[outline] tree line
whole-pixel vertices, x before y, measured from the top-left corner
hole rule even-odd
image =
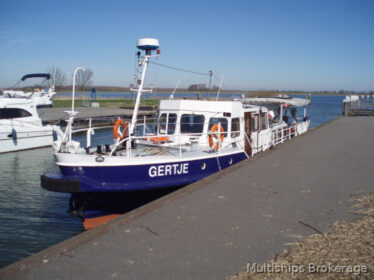
[[[68,80],[66,74],[57,66],[53,66],[46,71],[51,75],[51,79],[49,80],[50,86],[55,85],[56,90],[71,90],[71,78]],[[340,90],[335,91],[327,90],[314,91],[292,90],[272,90],[268,92],[282,94],[303,93],[308,94],[312,93],[323,94],[338,94],[343,95],[366,94],[374,94],[374,90],[368,91],[357,91],[345,90]],[[76,89],[84,91],[85,90],[89,90],[93,83],[93,71],[90,69],[86,69],[86,71],[78,71],[76,77]],[[177,91],[205,92],[203,91],[210,92],[209,91],[213,92],[217,91],[219,87],[215,85],[209,87],[205,84],[191,84],[185,89],[180,89]],[[129,91],[129,88],[125,87],[107,86],[105,87],[97,87],[98,89],[106,91]],[[235,90],[239,92],[245,91],[251,93],[262,95],[267,95],[268,91],[257,91]],[[173,91],[173,89],[162,88],[161,91],[169,92]],[[227,89],[223,91],[233,91]]]
[[[50,86],[54,85],[57,91],[59,89],[64,89],[68,86],[71,86],[67,83],[71,83],[70,79],[67,79],[66,74],[62,71],[60,67],[56,66],[52,66],[54,67],[50,67],[47,71],[49,73],[51,77],[49,81]],[[79,90],[87,90],[93,83],[92,79],[93,75],[93,71],[91,69],[87,69],[84,71],[78,71],[76,75],[76,88]]]

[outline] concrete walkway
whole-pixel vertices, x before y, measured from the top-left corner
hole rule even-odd
[[[87,119],[91,117],[93,118],[108,117],[113,117],[120,116],[131,117],[134,109],[112,108],[107,108],[99,107],[95,108],[89,107],[78,107],[74,110],[79,112],[75,118],[82,119]],[[39,108],[38,111],[40,118],[45,122],[53,122],[61,120],[67,120],[67,113],[64,111],[71,111],[71,108]],[[148,115],[153,115],[155,112],[155,110],[144,110],[140,109],[139,112],[139,116]]]
[[[131,212],[105,225],[79,235],[0,271],[3,278],[28,279],[192,279],[223,279],[240,271],[245,271],[247,262],[264,262],[284,248],[284,243],[293,242],[302,236],[317,233],[300,222],[307,224],[325,232],[334,221],[353,218],[347,211],[351,203],[349,199],[363,195],[374,188],[374,118],[352,118],[340,118],[276,148],[237,165],[218,174],[196,183]]]

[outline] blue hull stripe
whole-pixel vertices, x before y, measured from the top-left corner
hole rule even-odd
[[[75,167],[59,166],[62,174],[61,179],[76,180],[80,180],[80,192],[112,192],[127,191],[150,190],[187,185],[202,179],[217,172],[241,161],[247,158],[244,152],[219,157],[189,161],[164,164],[141,165],[131,166],[83,167]]]

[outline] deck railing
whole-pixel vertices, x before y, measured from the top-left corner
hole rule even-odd
[[[262,145],[257,146],[252,143],[252,139],[245,132],[243,126],[241,130],[224,132],[225,136],[224,141],[220,141],[221,134],[220,129],[214,133],[210,131],[206,132],[186,133],[161,134],[157,132],[160,122],[151,122],[157,119],[145,118],[138,122],[135,129],[135,135],[129,135],[121,140],[114,141],[113,145],[110,149],[109,155],[111,156],[121,149],[126,152],[126,156],[131,157],[133,148],[131,146],[131,142],[135,140],[139,143],[151,146],[164,147],[178,152],[180,157],[187,151],[198,151],[198,150],[210,152],[221,153],[223,149],[235,146],[244,150],[245,140],[251,147],[252,152],[251,156],[256,152],[264,150],[264,146],[275,146],[290,139],[296,135],[296,125],[276,127],[272,129],[270,137],[271,137],[270,143],[266,143]],[[86,151],[89,151],[91,147],[91,136],[95,130],[114,128],[111,126],[105,126],[103,127],[91,127],[83,129],[74,130],[73,133],[86,132]],[[216,150],[209,146],[208,137],[213,134],[217,134],[217,139],[218,145]],[[181,122],[176,122],[174,127],[180,127]],[[161,137],[167,137],[167,140],[156,140]],[[207,125],[207,121],[197,125]],[[201,141],[201,137],[206,137],[206,141]]]
[[[343,102],[343,115],[346,116],[363,116],[374,115],[374,95],[363,95],[359,96],[347,96]]]
[[[292,125],[290,126],[275,128],[272,132],[272,138],[271,145],[274,146],[282,143],[290,139],[296,135],[297,130],[296,125]]]
[[[188,150],[202,150],[204,151],[220,153],[222,149],[235,145],[239,147],[243,146],[242,138],[240,137],[244,131],[224,131],[225,137],[223,142],[219,141],[218,149],[214,150],[209,146],[208,141],[200,141],[201,137],[206,137],[206,139],[213,134],[218,134],[217,140],[221,138],[221,131],[219,130],[214,133],[210,131],[208,132],[184,133],[179,133],[167,134],[167,130],[164,134],[156,133],[160,124],[157,119],[151,118],[145,118],[136,124],[135,131],[135,135],[129,135],[121,140],[115,141],[110,151],[109,155],[112,156],[117,150],[122,149],[126,152],[126,156],[131,157],[132,155],[132,151],[131,142],[134,140],[142,144],[152,146],[159,146],[179,151],[179,156],[182,157],[182,154]],[[91,137],[94,131],[104,129],[113,128],[113,126],[103,126],[101,127],[89,127],[87,128],[74,130],[72,133],[79,133],[86,132],[86,151],[89,151],[91,147]],[[167,137],[168,139],[164,141],[160,141],[155,138]],[[181,122],[176,122],[174,127],[180,127]],[[197,125],[201,125],[206,126],[207,122],[202,123],[194,123]],[[231,137],[232,134],[237,135],[236,137]]]

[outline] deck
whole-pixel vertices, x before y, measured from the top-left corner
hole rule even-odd
[[[131,118],[133,113],[133,109],[121,108],[85,107],[78,107],[74,110],[79,112],[75,118],[75,123],[84,124],[80,126],[84,126],[88,124],[88,119],[92,118],[94,124],[101,123],[113,123],[118,117],[122,118],[127,119]],[[38,108],[38,113],[43,122],[47,124],[52,123],[57,123],[64,122],[68,117],[66,111],[71,111],[71,108]],[[141,118],[144,116],[155,116],[156,110],[150,107],[150,108],[144,107],[139,109],[138,117]]]

